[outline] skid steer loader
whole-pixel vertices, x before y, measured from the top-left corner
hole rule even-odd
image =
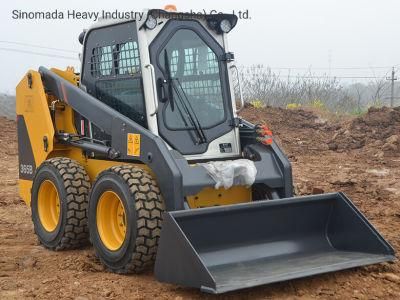
[[[210,293],[219,293],[327,272],[393,260],[395,252],[343,193],[293,197],[291,165],[266,128],[254,125],[238,117],[237,113],[243,106],[243,97],[238,104],[234,98],[233,82],[239,78],[233,54],[228,47],[227,35],[237,24],[237,16],[229,14],[194,15],[162,10],[147,10],[143,20],[102,20],[80,35],[79,39],[83,46],[81,74],[75,74],[71,67],[64,71],[40,67],[38,71],[30,70],[17,86],[17,114],[19,153],[19,185],[21,198],[31,207],[35,233],[43,246],[52,250],[77,248],[91,242],[98,257],[108,269],[118,273],[140,272],[155,263],[154,272],[157,280],[197,288]],[[252,186],[236,184],[227,189],[215,187],[215,181],[200,163],[220,161],[228,164],[240,159],[251,162],[257,170]]]

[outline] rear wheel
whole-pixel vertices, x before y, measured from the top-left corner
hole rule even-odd
[[[35,231],[41,244],[52,250],[57,250],[77,248],[88,243],[87,209],[89,188],[90,188],[89,178],[83,167],[77,162],[68,158],[52,158],[42,163],[36,173],[33,183],[31,201],[32,219]]]
[[[88,212],[89,216],[89,223],[90,237],[97,255],[105,266],[112,271],[119,273],[137,273],[152,265],[155,259],[161,228],[161,215],[164,208],[163,201],[158,187],[155,181],[149,173],[139,168],[127,165],[113,167],[100,173],[93,185],[90,195]]]

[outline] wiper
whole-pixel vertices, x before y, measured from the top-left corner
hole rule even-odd
[[[207,139],[204,133],[204,131],[190,102],[185,91],[184,90],[178,78],[174,78],[171,80],[172,86],[178,96],[178,98],[184,109],[193,127],[194,127],[199,138],[199,143],[206,143]],[[174,83],[174,79],[175,80],[179,83],[180,91],[178,89]],[[180,94],[181,90],[182,94]],[[183,95],[184,97],[181,96]]]
[[[171,79],[171,75],[169,61],[167,50],[165,48],[164,53],[164,63],[166,72],[166,76],[165,80],[167,84],[167,90],[168,88],[167,94],[167,98],[170,103],[171,111],[174,111],[175,109],[174,97],[172,88]],[[189,125],[180,107],[178,106],[177,105],[177,109],[182,120],[185,126],[185,127],[189,127]],[[190,131],[190,136],[192,140],[195,144],[199,142],[193,136]]]
[[[199,144],[208,142],[201,125],[193,108],[178,78],[172,78],[170,71],[169,60],[167,51],[165,48],[164,53],[164,58],[165,70],[167,74],[166,79],[168,86],[168,96],[170,103],[172,112],[175,108],[175,104],[173,96],[173,89],[176,93],[179,101],[184,110],[184,111],[188,118],[198,137],[198,142]],[[177,104],[177,108],[184,123],[187,128],[188,126],[185,117],[181,109]],[[175,84],[174,80],[178,81],[181,93]]]

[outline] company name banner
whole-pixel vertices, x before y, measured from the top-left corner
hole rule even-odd
[[[27,11],[15,9],[11,11],[11,18],[15,20],[86,20],[97,21],[101,19],[123,19],[130,20],[134,19],[140,21],[145,17],[145,13],[137,11],[128,11],[114,10],[110,11],[106,10],[96,11],[81,11],[73,9],[67,10],[60,10],[58,9],[46,11]],[[235,10],[227,12],[221,12],[217,10],[192,10],[183,13],[190,15],[208,15],[226,13],[231,13],[237,15],[239,19],[250,19],[249,13],[248,9],[239,10]]]

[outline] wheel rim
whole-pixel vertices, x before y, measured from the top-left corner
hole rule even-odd
[[[111,191],[105,191],[101,196],[98,203],[97,208],[97,213],[96,218],[97,228],[100,238],[103,243],[109,250],[114,251],[118,250],[124,242],[126,234],[126,216],[125,211],[122,200],[120,198],[115,192]]]
[[[60,201],[57,189],[53,182],[49,180],[44,180],[41,184],[38,193],[38,212],[40,221],[42,225],[46,231],[51,232],[55,230],[59,222],[60,214]]]

